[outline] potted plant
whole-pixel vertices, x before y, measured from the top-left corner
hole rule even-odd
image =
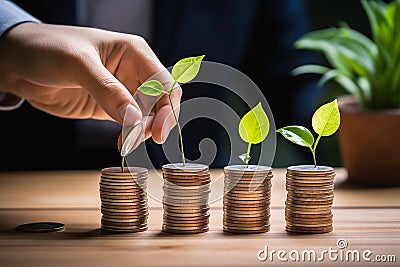
[[[368,17],[372,35],[371,39],[345,24],[335,27],[314,31],[306,34],[295,42],[295,47],[299,49],[307,49],[322,53],[330,66],[312,65],[299,66],[292,71],[294,75],[309,73],[314,73],[322,75],[318,85],[324,85],[327,81],[334,80],[350,94],[338,98],[339,108],[342,115],[342,124],[338,137],[342,161],[348,172],[349,182],[369,186],[383,186],[400,185],[400,173],[396,170],[400,165],[400,144],[397,140],[400,133],[400,1],[396,0],[386,3],[381,1],[361,0],[362,5]]]
[[[259,233],[268,232],[270,228],[270,207],[272,170],[270,167],[258,165],[249,165],[251,148],[252,145],[260,143],[267,137],[270,126],[268,118],[260,102],[254,108],[244,115],[239,124],[238,129],[240,137],[248,144],[246,153],[239,156],[246,165],[238,165],[226,166],[224,170],[223,223],[223,231],[231,233]]]
[[[185,162],[182,131],[179,122],[171,97],[172,92],[178,83],[186,83],[194,79],[199,71],[203,56],[190,57],[179,60],[172,68],[171,74],[174,81],[171,87],[165,90],[163,85],[157,80],[149,80],[142,84],[138,89],[142,93],[152,96],[159,96],[163,94],[168,97],[172,112],[174,118],[178,129],[179,139],[179,145],[182,161],[181,163],[165,164],[162,168],[164,183],[163,209],[164,211],[162,231],[167,233],[186,234],[202,233],[208,231],[209,215],[208,199],[210,191],[209,185],[211,181],[210,176],[209,167],[205,165],[188,163]]]
[[[277,132],[282,134],[286,139],[298,145],[310,148],[313,158],[314,165],[305,165],[291,166],[287,168],[286,179],[287,199],[286,197],[285,208],[286,229],[288,232],[303,233],[325,233],[333,231],[333,216],[331,210],[333,202],[334,179],[335,175],[334,168],[327,166],[323,166],[317,165],[316,156],[316,149],[321,137],[333,135],[338,129],[340,124],[340,115],[338,107],[337,99],[324,105],[317,109],[312,118],[312,126],[314,130],[318,135],[315,141],[313,134],[305,127],[301,126],[287,126],[277,130]]]

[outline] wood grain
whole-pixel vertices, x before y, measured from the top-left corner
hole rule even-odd
[[[398,263],[367,263],[371,266],[397,266],[400,259],[400,188],[370,189],[350,188],[345,185],[345,170],[337,168],[337,174],[334,209],[334,229],[332,233],[316,235],[296,235],[285,233],[284,208],[285,193],[284,184],[285,170],[277,169],[274,173],[272,192],[271,232],[265,234],[245,235],[230,235],[222,232],[222,211],[218,193],[222,188],[222,180],[218,178],[220,170],[213,170],[213,189],[216,201],[212,203],[210,222],[210,232],[196,235],[173,235],[161,233],[162,211],[161,204],[154,199],[150,199],[149,230],[141,233],[112,235],[103,233],[99,230],[100,217],[98,189],[99,171],[85,171],[0,173],[0,266],[176,266],[269,266],[280,265],[309,266],[308,262],[282,262],[278,260],[261,262],[257,260],[257,252],[266,246],[270,249],[289,251],[293,249],[300,251],[311,249],[319,252],[330,247],[337,249],[336,241],[340,238],[346,239],[349,249],[362,251],[369,248],[375,254],[395,255]],[[14,228],[20,224],[34,221],[58,221],[66,224],[66,230],[62,232],[42,234],[32,234],[16,232]],[[149,187],[157,199],[157,192],[162,183],[156,172],[151,172]],[[322,263],[327,266],[348,265],[360,266],[365,263],[332,262],[327,259]]]

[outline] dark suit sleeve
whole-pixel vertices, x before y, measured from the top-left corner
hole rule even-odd
[[[40,22],[40,21],[20,8],[18,6],[11,2],[6,0],[0,0],[0,36],[9,29],[14,26],[24,22]]]

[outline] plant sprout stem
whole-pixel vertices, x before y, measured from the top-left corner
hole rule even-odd
[[[250,160],[250,157],[251,143],[248,143],[248,147],[247,149],[245,162],[247,166]]]
[[[180,125],[176,114],[174,108],[173,103],[171,97],[172,92],[177,82],[175,80],[171,88],[167,93],[168,97],[172,110],[174,118],[178,128],[179,139],[180,145],[180,150],[182,159],[182,163],[184,167],[185,165],[185,159],[183,145],[183,139]]]
[[[316,169],[316,164],[317,166],[316,162],[316,158],[315,151],[311,148],[309,149],[311,150],[313,157],[314,166]]]
[[[319,141],[321,137],[321,135],[318,135],[317,139],[314,144],[312,148],[310,148],[313,155],[314,165],[315,169],[317,165],[316,160],[316,148]]]
[[[125,158],[126,157],[122,156],[121,163],[121,173],[123,173],[124,172]]]

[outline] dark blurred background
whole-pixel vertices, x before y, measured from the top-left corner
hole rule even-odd
[[[312,30],[334,26],[340,21],[345,21],[352,27],[369,35],[369,26],[359,1],[338,0],[334,1],[305,0],[239,1],[231,0],[211,1],[179,0],[173,1],[161,0],[148,2],[146,8],[149,12],[133,19],[131,23],[136,23],[132,28],[121,26],[130,15],[129,9],[125,8],[123,14],[113,14],[115,6],[129,2],[145,3],[141,1],[120,0],[107,2],[114,4],[102,5],[110,14],[109,18],[96,17],[92,12],[100,7],[99,1],[88,0],[84,1],[16,0],[15,3],[44,22],[60,24],[88,26],[144,35],[157,55],[165,66],[171,66],[181,58],[193,55],[205,54],[208,61],[214,61],[226,64],[238,69],[250,77],[263,92],[273,112],[277,128],[290,124],[300,124],[311,128],[311,115],[317,107],[343,93],[335,84],[329,84],[323,88],[316,87],[319,76],[309,75],[294,77],[289,72],[296,66],[307,63],[324,63],[322,57],[311,52],[294,50],[293,42],[303,34]],[[0,119],[2,127],[0,132],[1,148],[0,170],[90,169],[99,169],[120,164],[120,156],[116,145],[120,126],[112,122],[89,120],[75,120],[58,118],[35,109],[25,102],[18,110],[0,112]],[[185,141],[197,143],[206,136],[217,140],[218,154],[211,167],[224,167],[228,159],[224,144],[222,129],[210,130],[209,122],[193,122],[194,126],[184,128],[182,134],[194,137]],[[311,162],[311,156],[305,148],[297,147],[278,136],[277,150],[273,166],[278,167]],[[184,91],[183,100],[199,96],[207,96],[223,100],[233,106],[241,116],[250,109],[239,100],[223,94],[211,85],[191,84]],[[341,166],[336,136],[323,139],[318,148],[319,163],[334,166]],[[151,139],[145,142],[156,168],[167,162],[161,150]],[[193,159],[198,157],[197,144],[192,150],[185,144],[187,157]],[[146,22],[144,26],[138,27],[137,20]],[[131,14],[141,14],[140,10]]]

